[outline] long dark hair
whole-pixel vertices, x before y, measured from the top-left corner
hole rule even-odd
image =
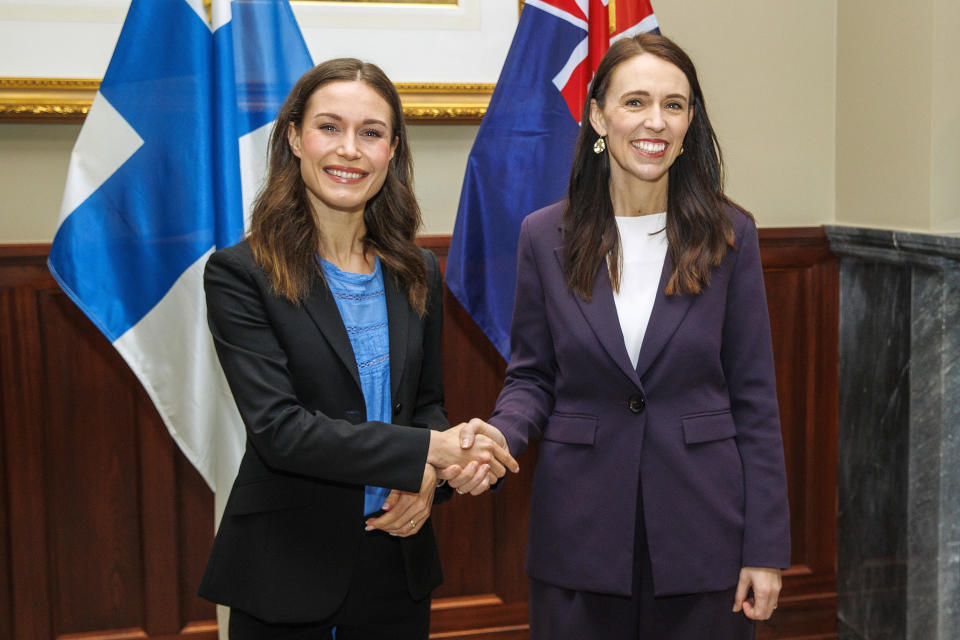
[[[684,153],[676,158],[668,172],[666,231],[670,255],[674,268],[665,289],[666,295],[697,294],[709,284],[711,269],[719,265],[728,247],[733,247],[734,234],[731,222],[723,212],[724,205],[730,202],[723,193],[722,156],[718,141],[710,123],[694,65],[688,55],[670,39],[657,34],[640,34],[614,43],[602,59],[588,91],[571,173],[568,204],[563,216],[564,271],[568,287],[586,301],[591,300],[597,268],[608,258],[611,282],[615,290],[619,290],[621,248],[609,189],[610,171],[609,153],[594,154],[593,146],[599,135],[589,120],[591,98],[603,107],[614,70],[623,62],[645,53],[670,62],[684,73],[691,87],[690,106],[694,115],[683,142]]]
[[[425,262],[415,243],[416,233],[421,224],[421,213],[412,190],[412,161],[399,96],[394,86],[378,66],[352,58],[340,58],[321,63],[304,74],[294,86],[280,110],[271,134],[269,149],[269,173],[267,182],[254,203],[249,239],[256,261],[267,274],[276,293],[294,302],[300,303],[307,295],[313,276],[323,277],[314,256],[319,246],[320,232],[307,198],[306,188],[300,174],[300,160],[293,154],[288,142],[289,123],[302,128],[307,103],[316,90],[333,81],[363,81],[388,103],[391,113],[390,131],[397,144],[383,187],[366,204],[364,215],[366,234],[363,240],[367,249],[375,251],[407,292],[409,303],[421,316],[425,311],[427,287]]]

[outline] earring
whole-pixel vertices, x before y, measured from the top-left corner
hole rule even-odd
[[[604,137],[600,136],[596,141],[593,146],[593,152],[598,155],[604,152],[606,148]]]
[[[681,148],[679,152],[678,156],[683,154],[684,152],[684,148],[683,144],[681,144]]]

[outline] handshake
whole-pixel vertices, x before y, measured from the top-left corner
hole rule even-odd
[[[519,471],[519,465],[511,455],[505,438],[497,428],[479,419],[474,419],[443,431],[431,430],[427,459],[419,493],[413,493],[396,490],[391,491],[382,506],[384,514],[376,518],[367,518],[366,531],[378,529],[393,536],[408,537],[418,533],[431,514],[435,492],[439,481],[445,480],[460,494],[480,495],[505,475],[507,470],[515,473]]]
[[[480,495],[505,475],[507,470],[515,473],[519,471],[519,465],[510,453],[505,437],[497,428],[475,417],[468,422],[459,424],[444,431],[431,431],[427,462],[435,468],[438,479],[445,480],[460,494]]]

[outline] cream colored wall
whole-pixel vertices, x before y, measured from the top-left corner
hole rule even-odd
[[[52,241],[58,223],[59,209],[71,151],[80,129],[80,125],[0,123],[0,243],[28,243]],[[415,188],[424,218],[423,234],[447,234],[452,232],[466,160],[478,127],[474,125],[420,125],[408,126],[415,167]]]
[[[673,0],[654,4],[662,31],[677,40],[690,53],[698,68],[713,123],[725,154],[728,193],[756,215],[761,226],[809,226],[833,222],[835,214],[835,40],[836,8],[834,0],[805,3],[786,3],[763,0],[733,0],[723,3],[704,3],[698,0]],[[428,233],[452,232],[465,163],[477,127],[419,126],[411,128],[418,192]]]
[[[837,194],[837,220],[838,224],[939,232],[960,232],[960,76],[957,71],[960,49],[956,34],[960,24],[960,8],[954,0],[917,0],[908,7],[894,0],[845,0],[838,5]]]
[[[812,226],[833,222],[835,214],[835,40],[836,8],[834,0],[805,3],[786,3],[763,0],[733,0],[723,3],[704,3],[699,0],[673,0],[654,4],[662,31],[679,41],[696,63],[714,126],[718,133],[726,161],[728,193],[756,215],[761,226]],[[411,126],[418,192],[428,233],[450,233],[453,228],[463,173],[477,127]]]
[[[838,45],[837,156],[838,166],[837,221],[842,224],[910,229],[929,229],[931,129],[931,0],[916,0],[907,11],[888,0],[845,0],[838,5]]]
[[[726,154],[729,193],[756,215],[763,226],[792,226],[815,225],[833,221],[835,196],[833,139],[834,70],[834,1],[807,3],[772,3],[761,0],[734,0],[724,3],[704,3],[693,0],[672,0],[655,6],[663,29],[687,48],[698,65],[713,120]],[[0,125],[0,187],[7,196],[0,225],[0,242],[50,241],[54,232],[69,152],[78,130],[74,125]],[[470,125],[412,125],[410,131],[416,171],[416,189],[424,214],[426,233],[450,233],[453,228],[466,159],[478,127]],[[811,120],[817,121],[815,128],[805,125]]]
[[[56,229],[70,154],[81,125],[0,123],[0,243],[17,243],[50,242]]]
[[[960,25],[960,3],[955,0],[936,0],[934,4],[932,45],[933,51],[932,81],[931,164],[931,204],[930,229],[941,232],[960,232],[960,66],[960,39],[956,36]]]
[[[735,0],[710,4],[695,0],[667,0],[655,4],[662,30],[688,49],[697,64],[713,121],[726,155],[728,193],[757,215],[761,226],[804,226],[828,223],[947,232],[960,232],[960,88],[956,60],[960,60],[960,4],[952,0],[917,0],[907,12],[897,0],[815,0],[805,3]],[[80,128],[75,125],[0,124],[0,242],[50,242],[54,233],[70,149]],[[426,233],[444,234],[452,231],[466,159],[478,127],[474,125],[427,125],[409,127],[416,168],[416,188],[424,214]]]
[[[480,125],[413,125],[407,127],[414,159],[415,191],[422,211],[424,222],[423,234],[448,234],[452,232],[459,201],[459,196],[469,152]]]
[[[731,0],[724,2],[704,2],[700,0],[670,0],[653,3],[663,33],[676,40],[691,56],[697,68],[711,118],[725,156],[728,195],[753,212],[761,226],[807,226],[833,222],[835,199],[834,107],[835,103],[835,0],[815,0],[808,2],[772,2],[768,0]]]

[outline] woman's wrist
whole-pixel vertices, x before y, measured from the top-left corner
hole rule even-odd
[[[449,454],[443,450],[449,446],[449,435],[444,432],[430,430],[430,436],[427,459],[427,463],[438,469],[444,468],[449,465]]]
[[[425,463],[424,474],[422,481],[422,487],[432,486],[433,489],[441,486],[445,483],[445,480],[439,478],[438,470],[431,464],[428,462]]]
[[[435,467],[437,466],[437,452],[439,448],[439,432],[431,429],[429,433],[428,451],[427,456],[426,463]]]

